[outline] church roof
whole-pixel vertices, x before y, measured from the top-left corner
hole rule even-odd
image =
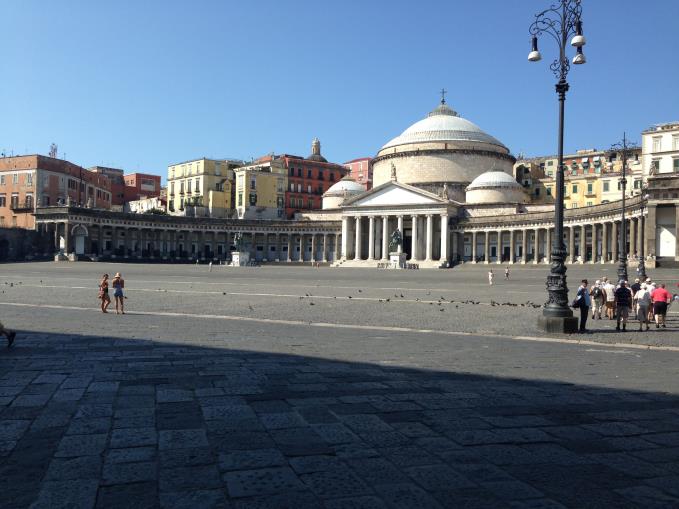
[[[351,195],[355,194],[359,194],[365,192],[365,188],[360,184],[356,182],[349,177],[345,177],[340,180],[334,184],[325,192],[323,196],[329,196],[336,195],[342,196],[346,193]]]
[[[499,140],[481,130],[477,125],[459,116],[457,112],[451,108],[442,100],[438,107],[431,111],[425,119],[419,121],[412,125],[401,134],[384,145],[383,149],[409,144],[446,141],[460,141],[483,142],[507,149]]]
[[[483,173],[474,179],[467,188],[466,191],[477,189],[500,188],[521,188],[521,186],[512,176],[500,169],[495,169]]]

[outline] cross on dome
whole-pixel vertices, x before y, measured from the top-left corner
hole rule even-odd
[[[442,105],[446,104],[445,97],[446,92],[447,94],[447,90],[444,89],[446,88],[442,88],[440,94],[441,92],[441,103]]]

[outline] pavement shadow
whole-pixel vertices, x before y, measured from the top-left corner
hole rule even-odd
[[[679,397],[673,394],[619,390],[580,385],[341,361],[305,356],[105,337],[19,332],[26,341],[0,355],[0,507],[256,507],[289,508],[570,507],[679,507]]]

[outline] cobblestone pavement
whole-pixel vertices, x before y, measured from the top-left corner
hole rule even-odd
[[[386,328],[395,313],[378,314],[364,324],[362,305],[389,310],[387,303],[345,301],[335,309],[335,299],[259,296],[253,294],[337,293],[379,295],[394,284],[369,274],[359,283],[360,270],[338,278],[339,271],[303,269],[230,273],[228,283],[243,284],[240,298],[213,274],[170,273],[168,267],[112,267],[128,274],[130,315],[104,315],[92,308],[93,284],[87,275],[102,268],[94,264],[49,265],[0,266],[0,315],[4,323],[19,330],[16,348],[0,352],[0,507],[131,507],[336,508],[497,507],[534,508],[571,507],[679,507],[679,351],[522,338],[503,333],[504,324],[490,323],[493,333],[449,333],[464,326],[444,313],[401,321],[401,330]],[[399,288],[414,296],[466,284],[462,281],[434,281],[407,279]],[[278,319],[242,307],[243,297],[252,308],[281,305],[289,315]],[[428,304],[400,302],[401,313],[425,315]],[[516,273],[519,289],[538,282],[537,272]],[[226,302],[218,306],[206,290],[213,282]],[[134,291],[145,280],[161,289],[157,293]],[[507,307],[506,328],[513,334],[517,317]],[[478,305],[473,312],[495,312],[506,308]],[[314,308],[311,316],[295,312],[293,307]]]

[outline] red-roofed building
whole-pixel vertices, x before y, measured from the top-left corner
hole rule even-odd
[[[321,154],[320,142],[316,137],[312,143],[312,154],[306,158],[298,156],[285,154],[281,155],[285,163],[288,177],[288,184],[285,196],[285,214],[288,219],[293,218],[296,212],[322,209],[322,195],[336,182],[341,180],[350,170],[342,165],[328,162]]]

